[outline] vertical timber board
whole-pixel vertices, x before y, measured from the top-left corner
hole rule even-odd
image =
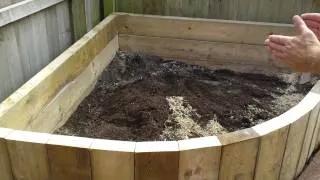
[[[11,167],[8,150],[7,145],[7,144],[4,138],[13,130],[10,129],[0,128],[0,164],[0,171],[1,179],[4,180],[13,180]]]
[[[87,31],[89,31],[100,22],[100,0],[85,0],[85,7],[86,21]]]
[[[299,12],[300,7],[297,7],[297,3],[296,2],[301,0],[294,0],[296,1],[290,0],[283,0],[279,1],[279,6],[274,6],[275,9],[277,9],[277,11],[274,16],[273,18],[273,22],[286,23],[291,23],[292,16],[296,13],[300,13]],[[307,0],[302,0],[305,1]],[[300,6],[299,4],[298,6]]]
[[[29,132],[21,131],[14,131],[6,138],[8,146],[14,179],[19,180],[49,180],[49,173],[47,153],[46,147],[46,143],[51,135],[49,134],[45,134]]]
[[[243,141],[237,143],[226,145],[225,144],[222,148],[220,167],[219,179],[228,180],[238,179],[249,180],[254,178],[254,173],[255,165],[258,153],[260,140],[259,138]]]
[[[92,169],[92,179],[97,180],[103,180],[107,179],[114,180],[134,180],[134,158],[135,142],[116,141],[106,140],[94,140],[90,148],[91,159]]]
[[[19,53],[21,57],[22,69],[22,71],[24,75],[24,83],[28,80],[37,72],[38,68],[37,68],[34,56],[36,55],[34,40],[31,17],[29,16],[30,17],[25,17],[24,19],[19,21],[15,23],[16,29],[15,27],[16,38],[17,36],[18,47]]]
[[[188,140],[184,140],[178,141],[180,154],[179,157],[179,180],[200,180],[198,179],[218,180],[219,172],[220,161],[221,151],[221,145],[217,137],[213,136],[212,137],[196,138]]]
[[[262,0],[261,0],[258,0],[259,3],[258,8],[257,20],[259,21],[266,22],[272,22],[275,14],[277,14],[278,9],[275,7],[279,7],[279,4],[281,1]]]
[[[73,28],[74,40],[76,41],[80,39],[87,31],[86,17],[85,8],[85,0],[71,0],[71,4],[72,20]]]
[[[51,61],[50,54],[48,35],[47,36],[46,20],[45,11],[41,11],[31,16],[32,26],[33,32],[33,36],[36,40],[34,41],[35,45],[35,49],[36,51],[34,55],[35,62],[34,63],[37,70],[38,71],[39,71]]]
[[[50,7],[44,11],[45,15],[46,29],[46,34],[48,42],[49,62],[55,58],[59,53],[59,38],[56,37],[60,37],[59,36],[57,15],[56,6],[52,6]]]
[[[47,146],[48,158],[50,169],[50,179],[65,180],[75,179],[78,180],[91,180],[91,160],[90,155],[89,148],[93,140],[88,138],[81,138],[77,137],[65,136],[53,135],[48,142]]]
[[[165,11],[164,12],[165,6],[165,0],[142,0],[143,14],[161,15],[163,15]]]
[[[21,58],[19,53],[17,40],[15,32],[15,29],[13,24],[11,24],[4,27],[0,28],[0,62],[0,66],[4,66],[0,70],[5,69],[6,74],[0,75],[5,77],[0,77],[1,81],[3,81],[4,82],[0,82],[1,86],[0,87],[1,87],[0,91],[3,91],[2,96],[4,97],[0,97],[0,102],[8,96],[24,82],[23,69],[21,61]],[[4,84],[2,87],[2,83]]]
[[[287,139],[285,152],[281,168],[279,179],[284,180],[291,180],[295,178],[297,166],[299,161],[300,154],[302,149],[304,139],[306,130],[307,129],[309,113],[308,113],[290,125],[289,130],[288,138]]]
[[[56,5],[56,9],[58,30],[59,48],[59,53],[63,52],[66,49],[73,43],[72,36],[72,32],[70,16],[69,10],[70,6],[68,1],[63,1],[63,2]]]
[[[115,11],[114,6],[115,8],[115,1],[117,0],[102,0],[103,10],[103,17],[107,17],[107,16]]]
[[[309,159],[314,152],[318,148],[316,142],[317,144],[318,133],[319,135],[320,123],[320,113],[319,108],[320,110],[320,104],[319,104],[314,108],[317,109],[318,109],[318,114],[316,120],[315,128],[313,133],[311,142],[308,155],[307,159]]]
[[[182,4],[183,0],[166,0],[165,6],[165,10],[164,14],[167,16],[182,16],[182,12],[180,11],[182,11],[181,7],[182,9]]]
[[[165,177],[166,180],[177,180],[179,172],[179,153],[178,144],[175,140],[171,142],[140,142],[136,143],[135,158],[135,180],[161,180]],[[150,148],[155,148],[155,150],[150,150]]]
[[[300,157],[297,168],[296,176],[300,174],[304,167],[308,159],[308,155],[311,144],[313,134],[315,129],[319,111],[319,106],[316,106],[311,112],[309,118],[307,127],[303,143],[302,149],[300,155]]]
[[[278,179],[280,171],[286,144],[286,142],[289,130],[289,126],[288,126],[277,130],[277,131],[271,133],[262,137],[261,138],[260,147],[257,160],[255,174],[255,179],[258,180],[265,180]]]
[[[221,11],[222,2],[219,0],[209,0],[208,13],[208,18],[214,19],[218,19],[222,17],[221,14],[222,14]]]

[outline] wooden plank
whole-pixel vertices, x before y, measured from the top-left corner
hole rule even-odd
[[[279,5],[281,1],[273,1],[259,0],[259,2],[257,18],[258,21],[267,22],[274,22],[273,17],[276,13],[277,15],[278,8],[275,7],[279,7]]]
[[[92,30],[88,33],[79,41],[62,54],[25,84],[17,91],[13,94],[0,105],[0,126],[10,127],[18,129],[24,129],[35,115],[37,115],[42,108],[52,100],[53,97],[60,91],[63,86],[77,77],[88,65],[94,58],[106,45],[109,41],[113,39],[117,32],[117,25],[116,18],[118,17],[113,15],[108,17]],[[40,93],[43,98],[37,98]]]
[[[59,49],[59,53],[63,52],[66,48],[67,48],[73,43],[72,34],[72,28],[69,11],[70,6],[68,1],[65,1],[56,5],[56,9],[58,28]]]
[[[92,28],[100,22],[100,0],[85,0],[85,5],[86,19],[87,31],[91,30]]]
[[[167,16],[182,16],[181,8],[183,1],[181,0],[166,0],[165,6],[165,10],[164,14]]]
[[[208,18],[214,19],[218,19],[222,17],[222,13],[221,12],[222,8],[221,7],[222,5],[220,0],[209,0],[209,7],[208,14]]]
[[[39,114],[35,115],[32,121],[31,120],[25,130],[41,132],[52,132],[56,129],[62,126],[69,118],[83,100],[91,91],[94,87],[97,79],[103,71],[112,60],[115,55],[118,48],[118,39],[116,35],[113,40],[109,42],[107,46],[98,54],[86,68],[83,72],[70,82],[53,98],[51,102],[42,109]]]
[[[143,12],[143,8],[142,4],[143,0],[131,0],[135,3],[133,3],[133,7],[132,11],[133,13],[137,13],[142,14]]]
[[[47,28],[43,29],[40,29],[46,33],[46,37],[48,46],[49,59],[50,60],[46,62],[49,62],[58,56],[60,51],[59,50],[59,38],[56,37],[59,37],[58,25],[58,21],[57,16],[56,6],[54,6],[49,8],[44,11],[45,27]],[[43,46],[41,49],[41,51],[43,47],[44,48]]]
[[[294,0],[296,1],[290,0],[281,0],[283,1],[279,1],[279,5],[277,9],[276,15],[273,18],[273,22],[286,23],[292,23],[292,18],[294,14],[300,13],[299,11],[300,7],[296,7],[296,2],[301,0]],[[274,7],[276,7],[275,5]]]
[[[223,64],[243,64],[266,65],[271,65],[268,54],[264,46],[255,45],[237,44],[218,42],[199,41],[191,40],[187,40],[167,38],[141,36],[119,35],[120,50],[123,50],[137,52],[141,52],[160,56],[164,58],[171,59],[186,60],[186,62],[193,64],[197,64],[196,60],[197,61],[207,61],[208,65]]]
[[[319,132],[320,128],[320,115],[319,117],[320,112],[320,110],[316,119],[316,123],[315,128],[313,133],[310,147],[307,159],[309,159],[314,152],[315,151],[317,150],[317,146],[316,145]],[[316,108],[317,109],[319,110],[320,106],[320,104],[318,104]]]
[[[83,180],[91,180],[91,160],[90,155],[89,148],[93,141],[93,139],[68,136],[52,135],[47,144],[48,159],[50,168],[50,179],[68,180],[72,179]]]
[[[85,8],[85,0],[72,0],[71,3],[72,22],[73,26],[73,33],[74,39],[75,41],[80,39],[87,31],[86,15]]]
[[[28,80],[37,72],[38,68],[37,68],[34,56],[36,55],[36,52],[34,42],[32,25],[31,16],[27,17],[20,21],[15,23],[16,29],[15,27],[16,40],[17,38],[18,51],[20,55],[21,59],[23,76],[24,77],[23,81],[25,82]]]
[[[262,136],[261,138],[260,147],[256,164],[255,174],[254,178],[257,180],[261,180],[278,179],[280,171],[284,153],[286,145],[287,136],[289,131],[289,125],[267,135]]]
[[[134,158],[135,142],[116,141],[106,140],[94,140],[90,148],[92,169],[92,179],[98,180],[113,179],[134,180]]]
[[[296,176],[300,174],[304,167],[308,159],[309,150],[311,145],[312,138],[316,125],[316,123],[318,119],[319,110],[319,106],[318,104],[311,112],[309,118],[305,136],[304,139],[302,149],[300,155],[300,157],[297,168]]]
[[[307,128],[309,113],[308,113],[292,124],[290,125],[289,132],[286,144],[286,148],[281,168],[279,179],[284,180],[290,180],[295,178],[297,166],[299,161],[300,155],[302,148],[306,130]]]
[[[163,0],[142,0],[142,6],[143,14],[148,14],[159,15],[163,15],[165,11],[165,1]]]
[[[0,169],[1,179],[6,180],[13,180],[11,167],[8,150],[7,148],[7,144],[4,138],[9,135],[12,131],[11,129],[0,128],[0,164]]]
[[[48,40],[49,38],[47,34],[46,20],[46,16],[44,11],[41,11],[31,17],[33,33],[33,37],[39,39],[36,41],[34,41],[35,49],[34,60],[35,58],[35,67],[37,73],[39,71],[44,67],[52,60],[50,56],[49,42]]]
[[[144,15],[145,16],[137,15],[122,15],[124,23],[120,30],[120,34],[124,34],[144,36],[162,37],[195,40],[226,42],[239,43],[264,45],[265,37],[271,33],[287,35],[291,35],[294,34],[294,30],[291,25],[266,23],[246,22],[202,19],[175,17],[168,17]],[[243,36],[243,34],[250,34],[250,36]]]
[[[220,167],[219,179],[224,179],[228,180],[237,179],[241,179],[245,180],[253,179],[256,160],[259,148],[259,138],[255,138],[253,139],[244,141],[232,144],[224,145],[222,148]],[[223,144],[224,144],[224,140],[220,140]]]
[[[49,173],[47,152],[45,143],[49,140],[50,134],[44,134],[31,132],[21,131],[14,131],[6,138],[8,146],[14,179],[33,180],[49,180]]]
[[[154,141],[154,142],[136,142],[135,159],[135,179],[142,180],[161,180],[165,177],[166,180],[177,180],[179,172],[179,153],[178,144],[176,141],[168,142],[159,142]]]
[[[103,16],[106,17],[110,14],[114,12],[115,12],[115,0],[102,0],[103,6]]]
[[[15,31],[14,27],[12,25],[1,28],[2,40],[0,45],[1,53],[1,60],[4,64],[3,63],[4,67],[8,69],[4,71],[8,73],[9,74],[4,74],[3,80],[5,85],[1,87],[1,91],[5,92],[1,100],[7,97],[8,96],[22,84],[24,79],[21,60],[19,52],[18,47]],[[2,89],[2,88],[6,88],[7,89]]]
[[[165,15],[175,16],[192,17],[201,17],[203,18],[208,17],[209,9],[209,1],[207,0],[191,0],[187,1],[181,0],[166,0],[165,7]]]
[[[221,149],[220,143],[216,136],[211,137],[195,138],[194,139],[178,141],[179,145],[180,154],[179,159],[179,180],[196,180],[203,179],[218,180],[219,172],[220,161]]]
[[[54,5],[63,1],[64,0],[49,0],[51,1],[43,0],[30,0],[26,1],[22,1],[13,5],[0,9],[0,27],[1,27],[30,15],[40,11]]]

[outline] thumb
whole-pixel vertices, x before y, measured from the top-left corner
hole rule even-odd
[[[300,16],[296,15],[293,17],[293,22],[298,33],[301,34],[309,30],[306,24]]]

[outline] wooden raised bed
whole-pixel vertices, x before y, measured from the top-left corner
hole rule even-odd
[[[280,71],[285,70],[282,65],[277,63],[270,58],[263,44],[266,36],[270,33],[292,34],[293,29],[291,25],[180,18],[123,14],[115,14],[109,16],[14,93],[0,105],[0,138],[0,180],[22,179],[26,180],[65,179],[85,180],[90,179],[135,180],[162,179],[170,180],[185,179],[245,179],[268,179],[292,179],[300,174],[306,162],[320,143],[318,114],[320,98],[320,83],[316,84],[300,103],[285,113],[268,121],[251,128],[223,135],[168,142],[130,142],[93,139],[49,134],[65,123],[80,103],[92,90],[99,75],[114,57],[117,50],[138,51],[181,60],[190,63],[208,66],[219,65],[251,71],[255,69],[270,71]]]

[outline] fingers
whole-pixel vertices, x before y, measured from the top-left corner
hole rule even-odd
[[[293,22],[298,33],[301,34],[304,32],[308,31],[309,30],[306,24],[302,18],[300,16],[296,15],[293,17]]]
[[[271,35],[268,37],[269,41],[269,42],[273,42],[273,43],[281,45],[285,45],[289,43],[293,38],[294,37],[279,35]]]
[[[301,16],[303,20],[309,20],[313,21],[320,22],[320,13],[304,13],[306,14],[302,14]]]

